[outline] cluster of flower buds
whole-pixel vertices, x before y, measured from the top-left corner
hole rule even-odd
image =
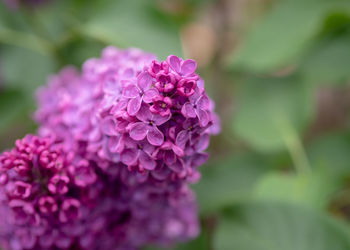
[[[106,47],[100,59],[86,60],[81,73],[69,66],[49,79],[49,85],[40,89],[38,96],[39,108],[35,115],[39,125],[38,137],[30,135],[16,142],[16,148],[0,155],[0,216],[6,218],[0,224],[0,244],[7,249],[137,249],[148,244],[169,244],[195,237],[199,232],[195,197],[188,184],[199,179],[197,168],[207,160],[208,156],[205,151],[208,146],[210,135],[218,133],[220,129],[219,119],[214,112],[214,105],[205,92],[203,80],[195,73],[196,63],[192,60],[185,60],[170,55],[166,61],[157,61],[153,55],[137,49],[120,50],[113,47]]]
[[[82,215],[81,207],[82,199],[82,194],[85,188],[96,182],[97,176],[93,168],[86,159],[79,158],[73,153],[65,153],[62,149],[61,145],[53,143],[52,139],[29,135],[21,140],[17,140],[15,148],[10,151],[3,153],[0,157],[0,173],[2,196],[1,201],[9,206],[11,213],[1,218],[7,218],[10,225],[16,229],[14,234],[10,231],[7,237],[11,238],[10,245],[10,249],[33,249],[38,244],[43,247],[50,247],[55,242],[58,248],[67,246],[70,237],[64,231],[64,226],[68,223],[73,225]],[[37,237],[46,235],[39,241]]]
[[[28,135],[24,139],[16,141],[16,146],[13,150],[3,153],[0,157],[0,178],[1,182],[0,209],[1,220],[0,241],[5,249],[79,249],[135,249],[147,243],[167,244],[176,240],[182,240],[198,235],[198,226],[194,196],[187,186],[182,183],[148,183],[138,184],[126,169],[118,169],[108,174],[103,172],[93,164],[71,152],[67,153],[62,149],[62,145],[55,142],[51,139]]]

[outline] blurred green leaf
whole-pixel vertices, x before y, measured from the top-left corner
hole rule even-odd
[[[334,175],[343,178],[350,174],[350,169],[349,165],[350,159],[350,138],[348,133],[333,133],[316,138],[307,146],[307,150],[310,161],[312,165],[320,169],[325,172],[330,176]]]
[[[65,58],[65,61],[69,61],[69,64],[72,65],[79,67],[89,58],[95,58],[100,57],[101,51],[103,50],[104,46],[104,45],[94,40],[90,39],[84,39],[80,37],[75,37],[60,50],[60,52],[63,58]]]
[[[304,76],[307,83],[326,84],[345,83],[349,79],[350,75],[349,67],[350,63],[350,36],[346,35],[339,38],[333,39],[329,39],[325,41],[320,42],[320,44],[313,49],[310,55],[306,56],[306,59],[301,66],[301,72]]]
[[[324,21],[332,12],[342,12],[349,13],[350,9],[350,1],[338,0],[329,1],[323,0],[283,0],[277,1],[275,5],[247,36],[241,46],[235,54],[233,58],[233,67],[242,67],[249,70],[257,72],[269,72],[288,65],[295,62],[312,44],[314,40],[322,29]]]
[[[267,169],[266,164],[262,158],[253,154],[240,154],[231,158],[225,159],[218,162],[214,162],[202,168],[201,172],[202,174],[202,178],[200,182],[193,187],[197,194],[200,209],[202,213],[209,213],[217,210],[229,205],[235,204],[239,201],[244,200],[249,198],[253,190],[254,184],[257,180],[264,172]]]
[[[248,203],[240,206],[232,212],[231,216],[223,217],[217,229],[215,240],[215,249],[224,250],[230,250],[234,249],[245,250],[338,250],[350,250],[349,229],[339,222],[323,214],[316,213],[310,210],[295,206],[281,203],[261,202],[256,203]]]
[[[94,15],[83,27],[84,33],[109,44],[124,47],[137,47],[157,54],[159,57],[164,58],[168,55],[171,54],[181,55],[181,45],[178,32],[175,28],[164,24],[158,20],[153,19],[147,7],[147,1],[138,0],[120,1],[116,1],[109,1],[104,10],[96,13]]]
[[[312,174],[304,175],[273,173],[269,173],[263,176],[257,183],[255,191],[255,197],[259,200],[265,200],[282,201],[299,204],[305,206],[322,210],[322,209],[326,209],[333,193],[341,186],[341,184],[324,173],[314,171]]]
[[[42,55],[33,51],[21,48],[5,46],[1,53],[2,70],[5,78],[4,81],[7,86],[13,88],[18,88],[24,91],[29,91],[30,96],[36,88],[41,85],[45,84],[48,76],[54,72],[56,67],[55,63],[48,57]]]
[[[0,90],[0,131],[4,131],[7,127],[11,125],[12,123],[24,109],[27,105],[28,101],[21,91],[15,90],[6,89],[4,90]]]
[[[233,122],[234,131],[242,138],[257,149],[263,151],[274,151],[284,149],[286,142],[286,137],[288,137],[291,130],[301,131],[308,123],[312,117],[314,110],[314,106],[311,89],[302,83],[298,77],[293,77],[289,78],[251,78],[243,83],[237,94],[237,112]]]

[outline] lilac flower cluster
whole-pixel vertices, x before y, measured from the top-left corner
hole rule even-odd
[[[167,245],[195,237],[199,232],[195,197],[188,184],[199,179],[197,168],[207,160],[208,156],[205,151],[209,143],[209,135],[218,133],[220,129],[219,119],[214,112],[214,105],[205,92],[203,80],[195,73],[196,63],[192,60],[184,60],[170,55],[166,61],[158,62],[153,55],[137,49],[120,50],[113,47],[106,47],[100,59],[89,59],[83,66],[81,74],[72,67],[68,67],[49,79],[49,85],[38,91],[39,110],[34,115],[40,126],[37,136],[30,135],[16,142],[16,147],[0,156],[0,216],[5,219],[0,222],[0,243],[4,249],[136,249],[148,244],[160,244]]]
[[[176,239],[180,240],[197,234],[198,229],[195,214],[195,204],[193,195],[186,185],[179,183],[158,183],[138,185],[132,178],[126,170],[120,169],[108,174],[103,173],[94,165],[71,152],[65,153],[61,144],[48,139],[30,135],[16,142],[16,146],[13,150],[3,153],[0,157],[1,170],[0,175],[1,194],[0,201],[8,206],[0,206],[0,213],[4,226],[0,231],[2,246],[7,249],[135,249],[152,240],[156,242],[165,244]],[[102,243],[95,239],[105,239]]]
[[[152,177],[161,180],[169,179],[173,180],[180,179],[191,181],[196,181],[199,176],[196,168],[204,163],[208,157],[205,151],[209,144],[209,135],[218,132],[217,117],[213,111],[214,105],[205,92],[203,82],[195,72],[197,64],[192,60],[183,60],[175,56],[169,56],[166,61],[161,62],[154,60],[143,68],[141,72],[133,77],[120,80],[119,90],[105,96],[99,106],[98,114],[96,116],[97,124],[100,128],[100,134],[97,141],[101,151],[100,155],[108,160],[122,163],[127,166],[129,170],[138,172],[144,178]]]

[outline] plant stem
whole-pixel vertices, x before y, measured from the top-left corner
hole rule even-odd
[[[288,118],[285,117],[284,119],[280,119],[278,123],[279,123],[279,127],[281,130],[281,134],[286,146],[286,147],[290,154],[297,172],[297,173],[302,174],[309,174],[311,171],[311,169],[308,158],[301,140],[297,132],[290,122]]]

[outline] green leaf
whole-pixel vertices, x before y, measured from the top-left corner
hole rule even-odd
[[[346,83],[350,76],[349,66],[350,64],[350,36],[346,35],[336,39],[330,39],[323,41],[317,46],[313,50],[306,58],[305,62],[301,66],[301,74],[303,74],[306,82],[314,84],[329,84]]]
[[[9,127],[12,123],[24,109],[27,106],[28,102],[23,93],[17,90],[10,90],[6,89],[4,90],[0,90],[0,131],[2,131]]]
[[[235,54],[233,58],[233,67],[240,67],[257,72],[269,72],[296,62],[303,54],[303,53],[312,46],[313,42],[317,35],[321,32],[325,18],[331,13],[339,11],[350,11],[350,4],[348,1],[338,0],[328,1],[322,0],[318,1],[314,0],[283,0],[276,3],[274,7],[256,26],[252,31],[248,33],[242,45]]]
[[[200,209],[202,213],[208,213],[213,212],[226,206],[234,204],[242,200],[249,199],[249,197],[252,193],[254,184],[266,169],[266,164],[262,158],[253,154],[241,154],[233,157],[209,164],[210,165],[201,168],[202,177],[201,181],[193,187],[197,194]]]
[[[313,166],[317,168],[322,169],[322,171],[327,172],[329,176],[333,175],[342,178],[350,174],[349,161],[350,163],[350,138],[349,133],[338,133],[340,132],[326,135],[316,138],[307,146],[307,150],[310,161]]]
[[[113,1],[108,2],[104,11],[98,12],[82,27],[85,34],[103,41],[109,44],[124,47],[138,47],[147,51],[149,51],[164,59],[167,55],[172,54],[181,55],[181,45],[178,32],[174,27],[167,25],[153,18],[148,9],[146,1],[135,0],[123,1]]]
[[[332,194],[340,187],[340,183],[323,173],[314,171],[312,174],[304,175],[273,173],[266,174],[257,182],[255,194],[255,198],[259,200],[268,200],[289,202],[321,210],[327,208]]]
[[[17,88],[21,89],[25,91],[30,91],[26,94],[31,94],[37,87],[46,83],[47,77],[55,71],[55,63],[48,57],[42,55],[33,51],[21,48],[6,46],[4,46],[1,55],[2,70],[4,75],[4,81],[7,86],[13,88]]]
[[[311,89],[304,85],[298,77],[291,78],[251,78],[244,82],[238,91],[237,110],[233,123],[233,127],[236,134],[260,151],[275,151],[284,149],[286,143],[286,139],[291,132],[295,133],[304,129],[312,117],[314,110],[314,106]]]
[[[230,216],[223,217],[218,226],[214,243],[215,245],[214,249],[225,250],[239,249],[240,250],[300,250],[346,250],[350,249],[349,234],[348,228],[326,215],[315,212],[301,207],[279,203],[272,203],[259,202],[255,203],[246,203],[233,210]]]

